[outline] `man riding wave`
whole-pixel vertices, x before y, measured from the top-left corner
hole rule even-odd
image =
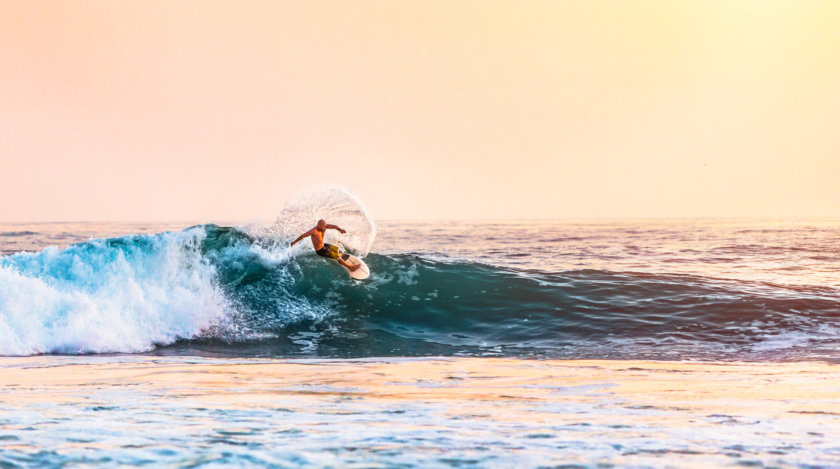
[[[324,242],[324,236],[326,229],[334,229],[343,234],[347,232],[336,225],[327,224],[325,220],[320,219],[315,227],[300,236],[290,244],[293,246],[308,235],[311,239],[314,250],[319,256],[335,260],[352,272],[359,268],[361,265],[352,265],[347,263],[341,256],[338,246],[332,245]]]

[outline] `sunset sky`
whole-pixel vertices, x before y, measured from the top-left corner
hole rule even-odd
[[[525,218],[718,216],[737,217],[840,216],[840,2],[776,1],[553,1],[549,2],[447,1],[64,1],[0,0],[0,221],[94,221],[246,220],[272,218],[287,197],[316,184],[339,184],[356,194],[376,219]]]

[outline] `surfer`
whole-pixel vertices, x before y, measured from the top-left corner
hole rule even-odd
[[[345,260],[341,258],[338,246],[332,245],[324,242],[324,236],[326,229],[334,229],[343,234],[347,232],[336,225],[327,224],[325,220],[320,219],[315,227],[300,236],[290,244],[293,246],[299,241],[308,236],[310,237],[314,248],[317,255],[330,259],[334,259],[346,268],[352,272],[361,266],[357,265],[348,264]]]

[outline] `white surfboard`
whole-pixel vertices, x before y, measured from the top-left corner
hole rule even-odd
[[[351,278],[358,280],[363,280],[368,278],[370,274],[368,266],[360,259],[355,256],[346,253],[342,253],[341,258],[346,262],[351,265],[361,265],[357,270],[351,271],[343,266],[347,271]]]

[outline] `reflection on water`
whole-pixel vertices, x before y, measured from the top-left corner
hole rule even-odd
[[[535,466],[564,464],[654,466],[722,466],[727,465],[840,466],[840,366],[822,363],[735,364],[617,361],[544,361],[483,358],[359,360],[248,360],[125,356],[8,358],[0,358],[0,465],[124,464],[196,466],[218,464],[301,466]]]

